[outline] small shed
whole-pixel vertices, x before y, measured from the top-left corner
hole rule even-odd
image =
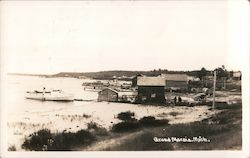
[[[242,75],[241,72],[242,71],[237,71],[233,72],[233,79],[236,80],[241,80]]]
[[[165,79],[162,77],[148,77],[144,76],[140,77],[138,75],[137,80],[138,92],[138,96],[137,101],[140,103],[158,103],[162,104],[166,103],[165,94]]]
[[[110,88],[106,88],[102,89],[99,93],[98,91],[98,99],[99,103],[101,101],[113,102],[117,102],[118,100],[118,91],[115,90]]]

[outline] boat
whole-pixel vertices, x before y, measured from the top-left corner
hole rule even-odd
[[[45,91],[45,89],[42,91],[35,90],[33,91],[27,91],[26,94],[25,98],[28,99],[38,100],[47,101],[74,101],[74,95],[72,94],[67,93],[61,90],[55,90],[49,91]]]

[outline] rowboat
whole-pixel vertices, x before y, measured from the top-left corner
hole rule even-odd
[[[47,101],[74,101],[74,95],[72,94],[67,93],[61,90],[55,90],[49,91],[45,91],[45,89],[42,91],[35,90],[33,91],[27,91],[26,94],[25,98],[28,99],[38,100]]]

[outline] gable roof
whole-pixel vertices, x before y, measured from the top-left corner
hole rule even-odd
[[[188,75],[186,74],[161,74],[160,76],[165,78],[165,80],[170,81],[183,81],[187,82],[188,80]]]
[[[104,88],[100,91],[99,92],[106,90],[109,90],[114,92],[118,94],[119,92],[117,90],[107,87],[105,88]]]
[[[165,86],[165,78],[161,77],[152,77],[140,76],[142,77],[138,77],[137,80],[137,85],[140,86]]]

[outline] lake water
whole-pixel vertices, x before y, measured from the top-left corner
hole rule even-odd
[[[96,100],[98,96],[97,92],[84,91],[84,88],[81,86],[83,82],[89,82],[95,80],[68,78],[49,78],[25,76],[19,76],[9,75],[7,78],[6,88],[4,91],[4,99],[3,106],[5,106],[7,110],[8,146],[15,145],[18,150],[21,150],[21,144],[28,135],[43,128],[47,128],[55,132],[59,132],[64,130],[69,131],[75,131],[86,128],[88,123],[92,121],[109,130],[112,125],[120,121],[116,117],[119,112],[131,111],[135,113],[135,117],[139,119],[145,116],[154,116],[157,118],[161,118],[168,119],[172,123],[186,123],[204,119],[212,115],[214,112],[209,111],[207,106],[187,107],[169,107],[161,106],[139,105],[120,103],[97,102]],[[47,89],[59,89],[74,94],[76,99],[93,100],[91,101],[58,102],[50,101],[41,101],[25,99],[25,95],[26,91],[41,90],[44,86]],[[170,112],[177,112],[177,116],[171,115]]]

